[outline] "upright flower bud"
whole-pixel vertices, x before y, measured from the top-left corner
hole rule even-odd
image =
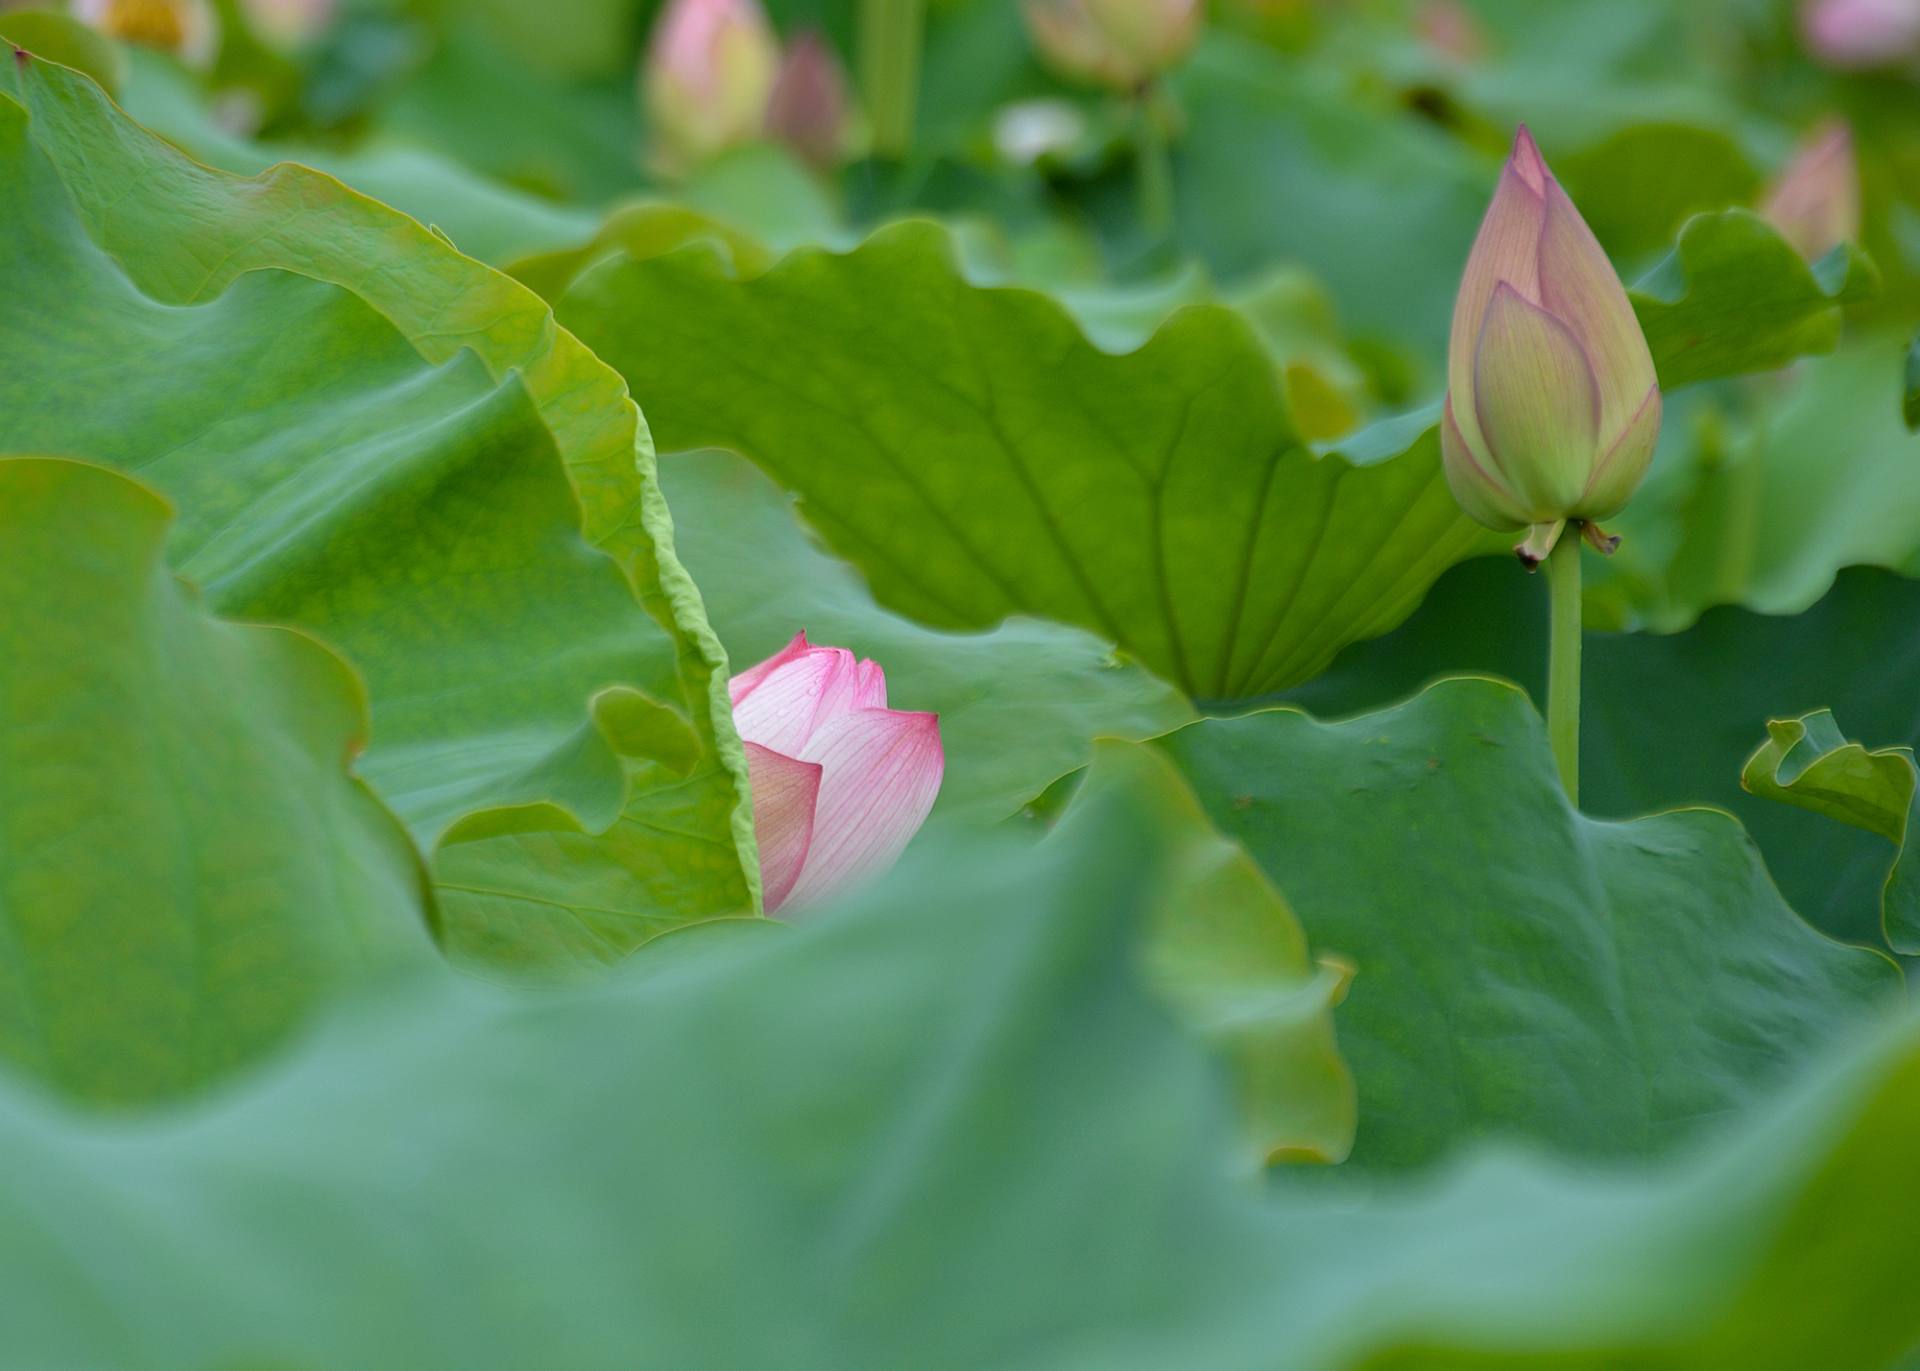
[[[1623,288],[1603,250],[1543,160],[1529,132],[1522,126],[1466,265],[1452,320],[1442,444],[1445,473],[1456,500],[1473,519],[1494,529],[1532,529],[1517,551],[1531,565],[1546,555],[1567,519],[1589,522],[1615,514],[1644,477],[1658,434],[1662,406],[1651,354]]]
[[[660,164],[671,170],[683,170],[761,134],[779,63],[778,44],[758,0],[670,0],[656,24],[642,74],[645,102]]]
[[[1124,91],[1136,90],[1184,58],[1196,39],[1204,0],[1025,0],[1024,11],[1028,27],[1043,58],[1064,76]]]
[[[937,715],[888,709],[885,676],[878,664],[844,649],[812,646],[803,631],[776,655],[736,675],[729,684],[735,723],[746,749],[766,911],[808,904],[879,874],[892,865],[928,815],[943,778],[944,760]]]
[[[1832,120],[1819,127],[1800,145],[1783,173],[1767,194],[1761,211],[1809,262],[1818,259],[1839,244],[1858,238],[1861,217],[1860,194],[1851,131],[1843,121]]]
[[[814,30],[798,35],[788,47],[773,88],[766,118],[766,131],[816,167],[829,168],[842,161],[848,144],[849,106],[844,69],[830,45]]]
[[[1803,38],[1814,56],[1831,67],[1848,70],[1893,66],[1912,62],[1920,53],[1920,0],[1803,0],[1800,16]]]

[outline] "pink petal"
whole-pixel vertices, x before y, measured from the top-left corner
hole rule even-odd
[[[1519,506],[1529,513],[1531,523],[1563,518],[1585,490],[1597,454],[1599,397],[1593,373],[1579,341],[1556,317],[1528,302],[1504,282],[1495,292],[1474,357],[1473,393],[1480,427]]]
[[[786,901],[802,871],[815,832],[817,800],[824,769],[818,764],[793,758],[754,743],[745,744],[752,791],[753,820],[760,861],[764,907],[770,914]]]
[[[734,705],[734,722],[742,738],[790,755],[800,755],[807,740],[828,720],[850,710],[861,689],[861,674],[852,652],[840,648],[810,647],[804,653],[776,667]]]
[[[821,726],[802,755],[823,768],[815,814],[813,838],[801,876],[787,897],[795,905],[813,901],[890,868],[924,821],[938,793],[945,767],[936,714],[867,709],[845,714]]]
[[[1816,260],[1842,242],[1858,239],[1860,224],[1860,192],[1851,131],[1845,123],[1833,120],[1815,131],[1801,147],[1766,199],[1762,212],[1806,259]]]
[[[1456,397],[1456,418],[1462,435],[1474,450],[1483,446],[1478,421],[1471,403],[1473,359],[1485,318],[1497,287],[1503,282],[1531,303],[1539,303],[1539,240],[1545,217],[1544,187],[1550,179],[1531,136],[1523,125],[1469,255],[1455,304],[1449,347],[1448,391]]]
[[[733,676],[730,681],[730,702],[736,706],[756,687],[781,666],[806,654],[811,648],[803,629],[776,654]]]

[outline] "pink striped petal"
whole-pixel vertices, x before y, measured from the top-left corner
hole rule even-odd
[[[807,741],[825,721],[850,711],[860,690],[860,673],[854,654],[842,648],[812,647],[774,669],[734,705],[734,722],[742,738],[789,755],[800,755]]]
[[[815,833],[817,801],[824,771],[820,764],[798,760],[749,741],[745,746],[751,780],[753,820],[760,861],[764,908],[770,914],[786,901],[801,873]]]
[[[736,706],[774,671],[812,650],[804,629],[776,654],[733,676],[729,684],[731,703]]]
[[[821,726],[801,755],[823,768],[815,814],[813,838],[801,876],[787,896],[794,906],[811,902],[890,868],[925,819],[937,795],[945,767],[936,714],[866,708],[842,715]]]
[[[1539,241],[1546,214],[1545,188],[1550,176],[1529,132],[1522,126],[1471,250],[1456,300],[1449,346],[1449,392],[1455,399],[1457,424],[1469,447],[1477,451],[1485,447],[1475,410],[1468,400],[1473,394],[1472,362],[1486,316],[1498,287],[1504,283],[1530,303],[1540,303]]]

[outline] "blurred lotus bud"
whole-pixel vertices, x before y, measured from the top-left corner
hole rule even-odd
[[[172,53],[190,66],[203,69],[211,65],[218,49],[219,35],[218,20],[208,0],[74,0],[73,15],[94,28],[120,40]]]
[[[1801,145],[1766,197],[1761,211],[1808,261],[1816,260],[1840,244],[1857,238],[1861,224],[1860,193],[1851,132],[1846,123],[1837,120],[1821,125]]]
[[[683,170],[762,134],[779,63],[778,44],[758,0],[670,0],[655,26],[642,74],[644,97],[659,160],[668,169]]]
[[[334,18],[338,8],[338,0],[244,0],[242,7],[248,23],[256,35],[269,46],[282,51],[296,51],[309,45],[325,31]]]
[[[843,161],[847,148],[850,123],[846,76],[833,48],[817,32],[807,31],[793,39],[780,66],[766,114],[766,131],[816,167],[829,168]]]
[[[878,664],[840,648],[812,646],[802,631],[779,653],[731,678],[730,691],[735,723],[746,749],[766,911],[808,904],[886,871],[898,858],[931,809],[943,778],[944,760],[937,714],[889,710],[884,673]]]
[[[1804,0],[1801,9],[1801,30],[1807,46],[1817,58],[1828,65],[1843,69],[1864,69],[1905,64],[1920,56],[1920,0]]]
[[[1044,60],[1066,77],[1125,91],[1137,90],[1183,59],[1196,39],[1203,8],[1202,0],[1023,0],[1028,28]]]
[[[1567,519],[1590,522],[1617,513],[1638,486],[1651,460],[1661,420],[1661,400],[1652,359],[1632,307],[1608,259],[1579,213],[1548,169],[1528,131],[1522,127],[1470,254],[1456,302],[1448,353],[1448,391],[1442,428],[1443,460],[1449,485],[1466,514],[1491,528],[1533,530],[1517,552],[1531,564],[1544,557]]]
[[[1487,52],[1487,42],[1480,24],[1460,0],[1422,0],[1413,17],[1414,31],[1423,46],[1436,55],[1459,64],[1470,64],[1483,58]]]

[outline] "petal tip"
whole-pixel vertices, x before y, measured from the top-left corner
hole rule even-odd
[[[1509,164],[1520,178],[1537,193],[1544,193],[1546,184],[1551,178],[1551,174],[1528,127],[1522,122],[1518,127],[1509,160]]]

